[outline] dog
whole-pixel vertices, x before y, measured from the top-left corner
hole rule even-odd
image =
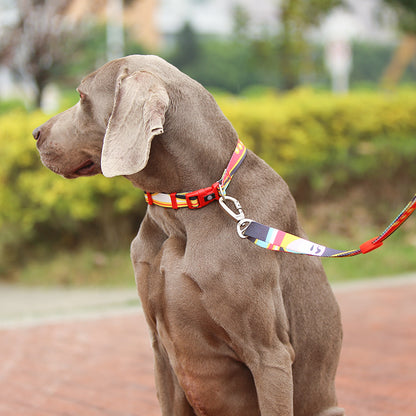
[[[345,413],[337,404],[334,382],[342,341],[340,312],[320,261],[316,258],[265,250],[238,237],[233,219],[225,213],[217,201],[198,209],[171,209],[150,205],[131,247],[131,256],[139,295],[150,331],[155,360],[155,374],[158,397],[163,416],[341,416]],[[159,57],[134,55],[111,61],[83,79],[78,88],[80,99],[76,105],[54,117],[33,131],[43,165],[67,179],[102,174],[107,177],[124,176],[136,187],[151,193],[172,193],[198,190],[209,186],[220,178],[238,142],[238,135],[209,92],[198,83]],[[238,199],[249,217],[302,237],[304,233],[299,223],[294,199],[282,178],[260,158],[248,150],[247,155],[230,183],[227,192]]]

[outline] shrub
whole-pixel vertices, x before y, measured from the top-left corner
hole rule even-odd
[[[265,95],[248,99],[237,99],[233,97],[220,97],[220,106],[233,123],[243,141],[286,179],[299,202],[339,195],[351,186],[368,183],[375,193],[395,180],[399,185],[410,187],[416,176],[416,120],[414,116],[416,109],[416,95],[414,90],[404,90],[394,94],[386,94],[382,92],[358,92],[345,95],[335,96],[330,93],[302,89],[290,94],[281,96],[269,93]]]
[[[31,134],[32,129],[49,118],[40,112],[28,113],[21,111],[16,111],[0,116],[0,145],[2,150],[0,160],[0,270],[18,258],[22,258],[39,243],[57,246],[71,246],[79,243],[81,239],[109,247],[116,245],[132,235],[138,225],[137,217],[143,214],[144,201],[140,191],[133,188],[124,178],[107,179],[101,176],[90,178],[83,178],[73,181],[66,180],[51,172],[42,165]],[[125,231],[131,225],[132,229]]]
[[[217,98],[220,106],[236,128],[243,142],[268,162],[288,182],[300,205],[307,202],[341,198],[345,200],[345,194],[349,189],[360,187],[365,190],[365,197],[372,201],[377,198],[386,201],[401,198],[401,203],[394,202],[396,207],[410,197],[416,177],[416,90],[404,90],[394,94],[385,94],[381,92],[366,92],[337,96],[328,93],[302,89],[286,95],[269,92],[247,98],[221,95]],[[36,249],[46,250],[50,247],[71,247],[85,240],[101,248],[117,247],[131,239],[145,210],[143,194],[123,178],[108,179],[101,176],[70,181],[53,174],[41,164],[31,133],[32,129],[49,118],[40,112],[27,113],[23,110],[16,109],[0,116],[0,271],[6,271],[14,261],[19,261]]]

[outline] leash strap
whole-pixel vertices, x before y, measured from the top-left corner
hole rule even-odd
[[[220,191],[221,195],[226,196],[226,191],[234,175],[244,160],[247,154],[247,149],[243,143],[239,140],[228,165],[223,174],[219,183]]]
[[[277,229],[263,225],[254,221],[244,219],[240,221],[238,229],[240,236],[244,237],[261,247],[271,250],[322,257],[350,257],[370,252],[383,245],[383,241],[393,234],[407,219],[416,209],[416,194],[403,210],[381,234],[374,238],[369,240],[361,245],[358,249],[343,251],[329,248],[301,238]],[[245,230],[240,230],[242,226]]]
[[[246,218],[238,200],[226,195],[226,191],[234,175],[244,160],[247,154],[247,149],[239,139],[229,163],[220,180],[209,187],[192,192],[184,192],[167,194],[144,192],[147,204],[176,209],[186,207],[190,209],[202,208],[213,201],[218,200],[222,208],[237,221],[237,233],[242,238],[246,238],[258,246],[270,250],[313,256],[337,258],[344,257],[350,257],[370,252],[383,245],[383,241],[395,232],[416,209],[416,194],[403,210],[380,235],[364,243],[357,249],[342,251],[323,246],[291,234],[259,223]],[[233,209],[226,203],[233,204]]]
[[[220,199],[220,197],[226,195],[226,190],[230,183],[233,176],[241,165],[247,154],[247,148],[239,139],[228,165],[219,181],[210,186],[210,187],[191,192],[184,192],[167,194],[163,193],[153,193],[145,192],[145,200],[150,205],[155,205],[163,207],[176,209],[186,207],[192,209],[202,208],[211,202]]]

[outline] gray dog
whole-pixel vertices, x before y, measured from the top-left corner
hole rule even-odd
[[[138,290],[151,334],[155,358],[155,368],[158,396],[164,416],[341,416],[345,413],[337,404],[334,382],[342,340],[342,333],[339,310],[319,259],[265,250],[237,237],[234,220],[224,212],[217,201],[199,209],[169,209],[151,205],[130,248]],[[33,132],[43,163],[54,172],[70,179],[102,173],[108,177],[123,175],[135,186],[149,192],[171,193],[197,190],[209,186],[220,178],[237,144],[237,134],[212,97],[202,86],[159,57],[137,55],[111,61],[84,79],[78,89],[80,100],[75,106],[52,118]],[[285,182],[264,162],[250,151],[229,185],[228,193],[240,201],[249,218],[300,236],[305,236],[298,221],[295,203]]]

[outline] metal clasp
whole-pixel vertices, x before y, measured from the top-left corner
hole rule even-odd
[[[245,218],[245,215],[242,209],[241,205],[238,200],[232,197],[222,195],[219,200],[221,206],[233,219],[237,221],[237,232],[240,237],[244,239],[248,237],[244,233],[248,227],[253,221],[250,219]],[[226,201],[233,202],[235,210],[234,210],[227,205]]]
[[[232,197],[228,196],[222,196],[219,198],[219,202],[221,206],[231,217],[237,221],[242,221],[245,217],[244,213],[240,204],[238,200]],[[238,212],[233,211],[226,203],[225,201],[229,201],[233,203],[235,208]]]

